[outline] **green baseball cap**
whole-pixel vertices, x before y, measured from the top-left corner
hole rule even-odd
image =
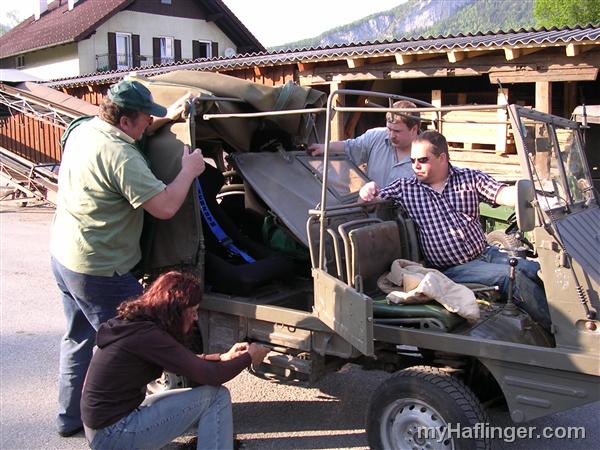
[[[159,117],[164,117],[167,112],[166,108],[154,102],[151,93],[144,85],[136,81],[124,80],[110,87],[108,94],[108,98],[117,105],[135,111],[139,111]]]

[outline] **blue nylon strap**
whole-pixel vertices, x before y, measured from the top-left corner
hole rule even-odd
[[[254,263],[255,261],[252,257],[245,252],[235,246],[231,238],[227,236],[223,229],[220,226],[212,214],[206,202],[200,183],[198,181],[197,186],[198,197],[202,214],[205,220],[218,242],[229,250],[233,254],[240,256],[248,263]]]

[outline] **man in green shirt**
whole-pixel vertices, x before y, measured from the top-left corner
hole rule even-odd
[[[51,250],[53,272],[61,293],[68,327],[60,346],[58,433],[65,438],[82,430],[79,404],[83,382],[92,354],[96,332],[100,324],[113,317],[119,302],[142,294],[142,287],[130,271],[142,257],[139,242],[142,229],[144,210],[159,219],[169,219],[177,212],[183,202],[194,179],[204,171],[204,161],[200,149],[191,152],[186,146],[181,161],[181,170],[175,179],[167,186],[153,175],[144,156],[135,144],[147,132],[151,132],[169,120],[178,120],[185,107],[184,97],[167,109],[155,103],[149,90],[138,81],[123,81],[111,87],[100,108],[99,116],[81,124],[71,131],[67,139],[60,169],[57,209],[52,227]]]

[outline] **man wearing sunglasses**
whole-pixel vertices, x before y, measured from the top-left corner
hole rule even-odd
[[[478,170],[453,167],[449,161],[448,145],[444,136],[435,131],[425,131],[412,142],[411,161],[416,177],[412,179],[398,179],[382,189],[374,182],[367,183],[360,191],[360,198],[365,201],[371,201],[376,198],[389,199],[398,205],[402,205],[417,225],[422,253],[428,266],[438,269],[455,282],[462,283],[479,283],[491,286],[499,286],[504,296],[508,295],[509,275],[508,254],[488,245],[479,218],[479,201],[495,205],[515,206],[516,188],[498,182],[488,175]],[[551,323],[545,293],[538,275],[539,263],[520,258],[517,266],[514,296],[516,304],[544,328],[549,329]]]
[[[155,103],[149,90],[139,82],[126,80],[112,86],[100,107],[99,116],[81,123],[68,134],[61,163],[59,177],[58,202],[53,224],[51,241],[52,269],[61,294],[67,325],[67,330],[60,344],[58,433],[63,437],[71,436],[81,431],[80,402],[83,383],[91,358],[97,330],[101,323],[115,316],[117,306],[124,300],[142,295],[142,286],[130,272],[141,258],[140,242],[144,211],[159,219],[169,219],[176,213],[182,204],[194,179],[204,171],[204,161],[201,151],[184,148],[180,173],[167,186],[153,175],[145,158],[135,143],[146,133],[171,120],[178,120],[185,107],[186,94],[168,109]]]
[[[418,135],[420,124],[420,114],[416,112],[410,115],[387,112],[386,117],[386,127],[373,128],[356,138],[343,141],[330,142],[330,153],[335,154],[345,153],[358,167],[366,163],[366,173],[367,177],[382,186],[386,185],[399,178],[413,177],[414,175],[409,158],[412,140]],[[311,144],[307,150],[310,155],[315,156],[323,154],[324,150],[324,144]],[[416,108],[415,104],[409,101],[397,101],[391,106],[395,108]]]

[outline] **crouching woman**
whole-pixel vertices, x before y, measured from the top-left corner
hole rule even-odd
[[[86,437],[92,449],[159,449],[190,429],[197,429],[197,449],[231,449],[233,445],[232,407],[229,392],[221,384],[233,378],[252,363],[259,364],[269,350],[255,344],[237,343],[226,354],[196,355],[185,346],[185,339],[194,325],[202,293],[200,283],[191,275],[173,271],[160,276],[140,298],[121,303],[114,318],[101,325],[97,334],[97,347],[88,370],[81,400],[81,408]],[[146,396],[146,385],[160,376],[163,371],[173,372],[189,378],[201,386],[192,388],[176,389],[157,394]]]

